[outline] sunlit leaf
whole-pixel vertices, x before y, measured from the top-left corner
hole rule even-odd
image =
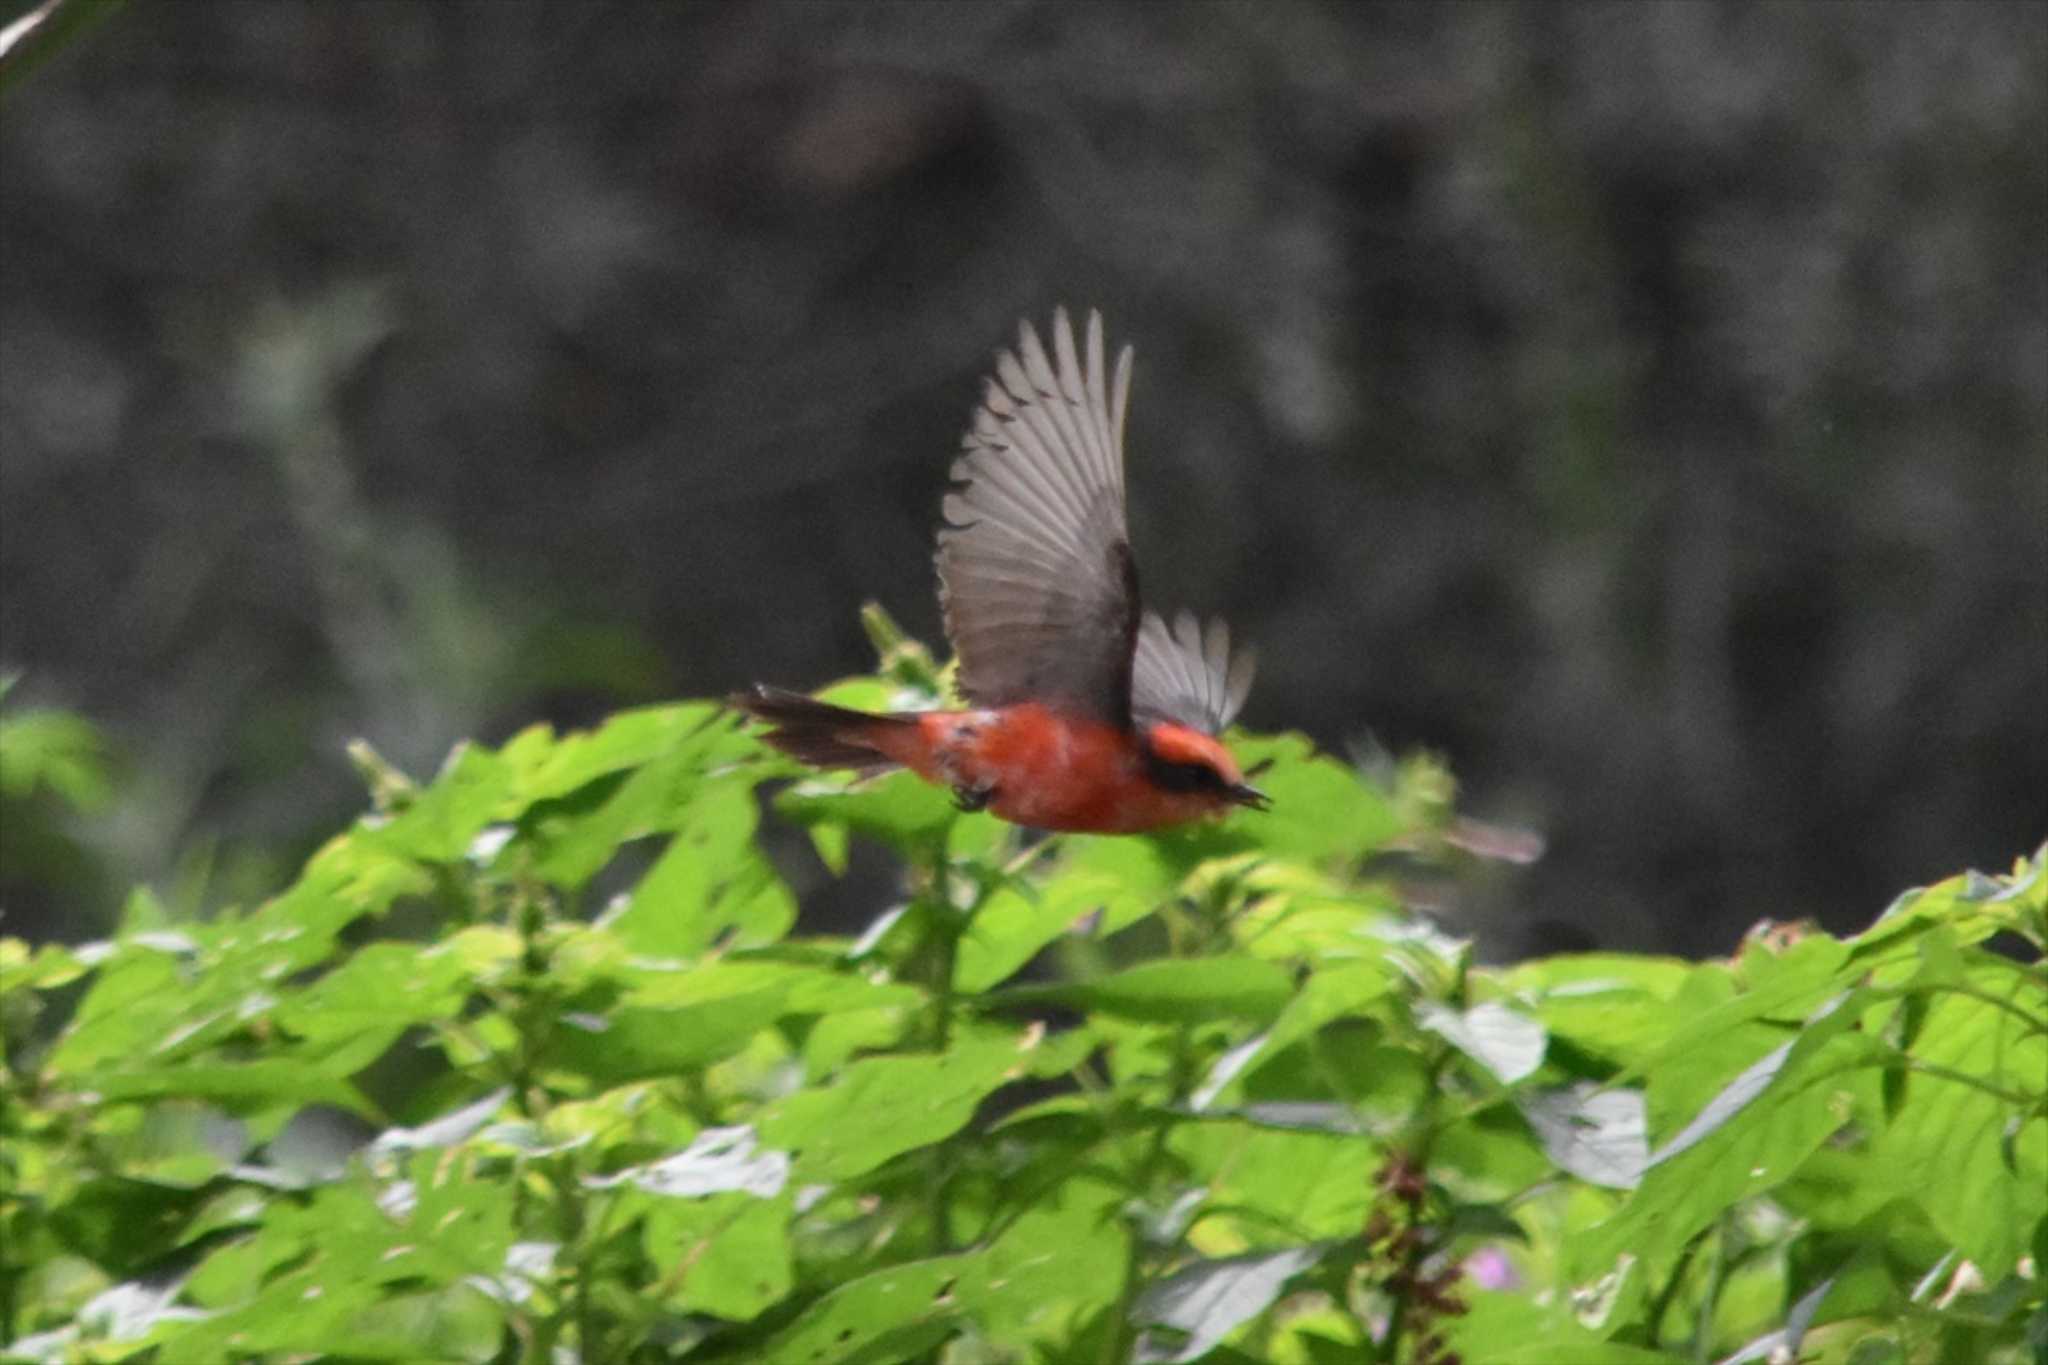
[[[1898,1117],[1874,1144],[1898,1193],[1918,1201],[1931,1222],[1993,1280],[2011,1271],[2037,1221],[2048,1216],[2048,1031],[2048,984],[2036,979],[2037,990],[2017,991],[2003,973],[1987,969],[1968,978],[1992,1000],[1942,993],[1933,999],[1911,1055],[1913,1060],[1942,1070],[1908,1072]],[[2032,1028],[2020,1014],[1990,1003],[2002,998],[2042,1023]]]
[[[1142,1338],[1133,1360],[1161,1364],[1198,1361],[1240,1324],[1263,1311],[1276,1299],[1291,1278],[1314,1265],[1327,1249],[1320,1246],[1304,1246],[1197,1262],[1149,1288],[1132,1309],[1132,1319],[1153,1329]]]
[[[755,1126],[764,1144],[794,1152],[799,1180],[826,1181],[853,1177],[902,1152],[933,1142],[961,1128],[984,1097],[1023,1069],[1028,1040],[1012,1034],[993,1032],[961,1040],[943,1055],[876,1058],[853,1063],[823,1088],[802,1091],[767,1107]]]
[[[1562,1169],[1590,1183],[1617,1189],[1634,1189],[1649,1161],[1644,1104],[1640,1091],[1606,1090],[1582,1082],[1560,1091],[1520,1091],[1515,1101],[1553,1161]]]
[[[1461,1012],[1430,1003],[1418,1010],[1418,1021],[1426,1028],[1443,1036],[1461,1051],[1493,1073],[1503,1084],[1512,1084],[1532,1074],[1542,1064],[1548,1037],[1541,1023],[1500,1002],[1484,1002]]]

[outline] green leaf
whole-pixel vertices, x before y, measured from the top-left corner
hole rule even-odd
[[[1019,1217],[987,1249],[899,1265],[852,1278],[826,1294],[750,1356],[784,1365],[860,1361],[877,1365],[909,1359],[969,1323],[1013,1356],[1023,1356],[1026,1344],[1060,1339],[1086,1314],[1115,1299],[1121,1291],[1127,1251],[1110,1215],[1120,1193],[1096,1181],[1077,1179],[1066,1182]]]
[[[795,899],[755,842],[756,810],[748,786],[730,779],[710,782],[679,820],[680,828],[637,886],[623,911],[607,920],[607,926],[634,952],[654,956],[693,956],[721,942],[734,947],[758,946],[779,940],[795,920]]]
[[[95,1068],[109,1060],[140,1055],[161,1044],[191,1012],[195,1002],[174,953],[126,943],[121,945],[87,945],[76,952],[83,961],[98,959],[99,973],[80,1003],[72,1021],[48,1057],[48,1065],[55,1074],[69,1076]]]
[[[987,813],[962,813],[950,792],[910,773],[901,771],[850,785],[810,776],[779,793],[774,804],[779,813],[805,828],[834,827],[881,842],[912,863],[928,863],[942,849],[957,858],[981,857],[1007,840],[1010,828]]]
[[[572,1014],[561,1017],[543,1053],[544,1065],[579,1072],[605,1087],[648,1078],[680,1076],[739,1053],[758,1032],[775,1022],[785,1010],[786,991],[774,988],[727,996],[708,1004],[673,1009],[623,1007],[606,1014]]]
[[[1553,1037],[1580,1053],[1607,1061],[1616,1068],[1636,1067],[1650,1061],[1689,1015],[1671,1007],[1695,968],[1679,960],[1612,954],[1583,954],[1519,964],[1503,973],[1499,981],[1504,994],[1529,1001],[1535,1015]]]
[[[386,820],[366,820],[358,836],[365,843],[381,847],[402,856],[428,862],[455,862],[467,856],[479,833],[496,818],[504,803],[513,776],[499,756],[483,748],[465,743],[453,748],[432,784],[414,796],[400,813]]]
[[[1423,1027],[1437,1033],[1487,1069],[1504,1084],[1511,1085],[1534,1073],[1542,1063],[1548,1038],[1542,1025],[1519,1011],[1498,1002],[1485,1002],[1460,1012],[1427,1002],[1417,1010],[1418,1021]]]
[[[841,1365],[846,1362],[908,1361],[951,1335],[964,1313],[958,1292],[962,1278],[983,1258],[979,1252],[907,1263],[853,1277],[831,1289],[786,1328],[770,1337],[752,1358],[788,1365]]]
[[[1118,878],[1081,868],[1063,872],[1037,887],[1003,886],[991,893],[975,912],[958,944],[954,980],[955,991],[973,995],[993,988],[1022,968],[1041,950],[1090,915],[1100,911],[1102,919],[1092,927],[1096,938],[1113,934],[1148,914],[1156,899],[1126,887]]]
[[[1726,1083],[1690,1120],[1652,1152],[1649,1167],[1633,1198],[1618,1214],[1577,1242],[1574,1263],[1580,1275],[1603,1272],[1625,1250],[1660,1273],[1690,1238],[1736,1202],[1769,1190],[1794,1174],[1802,1163],[1861,1108],[1876,1109],[1878,1045],[1866,1035],[1852,1030],[1864,1007],[1858,996],[1823,1011],[1798,1037],[1757,1059]]]
[[[64,944],[43,943],[32,950],[24,940],[17,938],[0,938],[0,998],[15,990],[49,990],[66,985],[93,969]]]
[[[654,1202],[642,1223],[642,1247],[651,1264],[674,1268],[664,1279],[666,1305],[673,1311],[711,1314],[737,1323],[753,1319],[790,1295],[795,1282],[789,1228],[792,1215],[789,1198],[764,1200],[739,1193],[689,1200],[667,1199]]]
[[[1277,1017],[1294,992],[1291,977],[1280,965],[1256,959],[1219,957],[1146,962],[1084,983],[1010,988],[994,994],[993,999],[1006,1007],[1060,1005],[1153,1022],[1193,1022],[1215,1019],[1246,1018],[1269,1021]]]
[[[176,1097],[210,1100],[235,1113],[277,1107],[328,1104],[375,1120],[376,1107],[347,1081],[286,1060],[260,1060],[241,1063],[192,1064],[94,1072],[78,1077],[78,1084],[108,1103]]]
[[[1254,736],[1233,733],[1229,744],[1243,768],[1269,761],[1273,766],[1257,780],[1272,802],[1269,812],[1236,815],[1226,828],[1240,830],[1263,852],[1313,863],[1333,858],[1357,860],[1401,832],[1401,819],[1391,802],[1350,765],[1316,753],[1313,742],[1303,735]]]
[[[563,798],[599,780],[633,770],[682,750],[697,754],[705,767],[738,760],[754,747],[738,730],[735,717],[714,703],[687,703],[640,708],[616,714],[594,731],[574,733],[556,739],[542,726],[518,734],[501,752],[501,757],[516,773],[510,808],[501,813],[507,818],[538,803]]]
[[[62,1246],[85,1257],[116,1277],[140,1273],[179,1244],[186,1224],[212,1195],[206,1188],[183,1188],[163,1183],[108,1175],[87,1179],[51,1210],[50,1225]]]
[[[1448,1324],[1448,1347],[1463,1359],[1495,1365],[1684,1365],[1689,1357],[1613,1342],[1580,1325],[1569,1311],[1515,1294],[1484,1291],[1472,1294],[1468,1312]]]
[[[344,1039],[368,1031],[395,1036],[401,1029],[433,1020],[450,1018],[462,1009],[472,986],[466,962],[454,954],[407,944],[385,942],[370,944],[299,992],[284,998],[273,1013],[280,1024],[298,1037],[322,1042]]]
[[[1582,1082],[1560,1091],[1519,1091],[1515,1102],[1553,1161],[1563,1170],[1589,1183],[1616,1189],[1633,1189],[1639,1184],[1649,1161],[1644,1102],[1641,1092],[1630,1090],[1607,1090]]]
[[[878,981],[842,966],[820,966],[737,953],[733,957],[685,964],[638,961],[618,972],[614,979],[625,988],[631,1004],[668,1007],[703,1005],[764,992],[781,992],[784,1015],[828,1015],[868,1009],[911,1009],[926,1004],[926,992],[900,982]]]
[[[1645,1068],[1668,1089],[1670,1067],[1686,1068],[1725,1039],[1738,1037],[1759,1021],[1776,1020],[1791,1025],[1809,1017],[1829,999],[1854,984],[1847,945],[1822,936],[1803,940],[1781,957],[1755,945],[1742,956],[1735,971],[1716,965],[1693,970],[1672,1002],[1682,1021]]]
[[[499,816],[521,819],[536,853],[535,870],[557,885],[576,889],[606,865],[626,842],[683,828],[702,811],[695,803],[699,793],[716,787],[729,802],[751,787],[751,775],[734,767],[754,746],[727,714],[706,706],[680,706],[626,714],[594,734],[565,738],[509,783],[511,793]],[[513,746],[508,746],[503,759],[514,763]]]
[[[106,742],[98,728],[78,714],[43,708],[0,717],[0,798],[25,801],[39,788],[47,788],[61,801],[78,811],[93,812],[103,809],[112,795],[112,762]]]
[[[894,1156],[937,1141],[957,1131],[968,1121],[983,1098],[1023,1070],[1031,1040],[1012,1033],[991,1031],[962,1038],[944,1055],[875,1058],[852,1063],[830,1085],[793,1094],[765,1108],[756,1125],[763,1143],[795,1153],[797,1178],[805,1182],[838,1181],[860,1175]]]
[[[1228,1085],[1253,1075],[1263,1064],[1333,1020],[1354,1014],[1389,992],[1393,982],[1383,965],[1375,961],[1341,962],[1311,975],[1269,1028],[1244,1041],[1219,1058],[1190,1099],[1190,1106],[1197,1111],[1209,1108]]]
[[[1896,1181],[1895,1190],[1919,1201],[1931,1222],[1992,1280],[2011,1272],[2035,1223],[2048,1214],[2048,1035],[1984,999],[1941,992],[1929,1003],[1926,1021],[1910,1054],[1915,1062],[1943,1068],[1941,1073],[1909,1072],[1897,1118],[1876,1140],[1875,1149]],[[2048,1014],[2048,987],[2017,998],[1998,970],[1972,972],[1970,982],[1996,999],[2003,995],[2037,1018]],[[2029,1096],[2028,1108],[2016,1108],[2006,1095]]]
[[[1199,1360],[1241,1324],[1264,1311],[1277,1299],[1290,1279],[1317,1264],[1328,1247],[1309,1245],[1195,1262],[1147,1289],[1132,1310],[1132,1320],[1153,1329],[1141,1338],[1133,1359],[1139,1362],[1179,1363]],[[1169,1329],[1162,1340],[1157,1328]]]
[[[492,1283],[508,1263],[513,1202],[498,1182],[477,1179],[474,1169],[437,1151],[424,1151],[409,1161],[404,1181],[380,1189],[359,1178],[320,1186],[298,1201],[272,1201],[254,1235],[215,1250],[186,1283],[189,1296],[214,1310],[211,1316],[187,1325],[162,1351],[168,1360],[215,1360],[296,1354],[402,1361],[462,1357],[453,1346],[474,1336],[474,1311],[459,1307],[477,1292],[466,1284]],[[448,1321],[412,1322],[395,1308],[424,1289],[454,1294]]]
[[[1242,1241],[1274,1241],[1276,1228],[1291,1242],[1353,1236],[1365,1221],[1376,1196],[1371,1174],[1376,1162],[1372,1148],[1351,1134],[1269,1126],[1235,1117],[1211,1117],[1172,1128],[1166,1143],[1185,1169],[1187,1184],[1205,1188],[1204,1209],[1217,1211]]]

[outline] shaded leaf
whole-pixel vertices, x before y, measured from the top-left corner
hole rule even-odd
[[[1290,974],[1279,965],[1255,959],[1218,957],[1147,962],[1085,982],[1050,986],[1017,987],[997,992],[994,998],[1007,1006],[1051,1004],[1098,1011],[1127,1018],[1159,1022],[1190,1022],[1222,1018],[1275,1019],[1294,992]]]

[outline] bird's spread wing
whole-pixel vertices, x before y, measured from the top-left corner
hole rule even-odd
[[[1107,383],[1100,315],[1089,314],[1084,355],[1078,353],[1070,322],[1062,309],[1055,316],[1050,357],[1030,324],[1021,326],[1017,351],[1001,353],[952,472],[956,487],[944,500],[937,564],[946,629],[959,661],[959,687],[970,702],[987,707],[1036,700],[1064,711],[1124,726],[1131,717],[1133,655],[1139,631],[1138,586],[1126,528],[1122,441],[1132,350],[1125,346]]]
[[[1146,612],[1137,639],[1132,679],[1132,713],[1140,725],[1169,720],[1213,735],[1221,732],[1242,708],[1253,679],[1255,660],[1250,650],[1231,651],[1228,626],[1221,620],[1211,620],[1205,629],[1190,612],[1182,610],[1171,627],[1156,613]]]

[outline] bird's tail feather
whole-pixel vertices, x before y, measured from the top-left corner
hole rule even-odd
[[[758,684],[729,698],[730,704],[757,720],[774,727],[760,736],[765,742],[804,763],[818,767],[855,769],[863,778],[901,766],[900,760],[890,757],[878,743],[890,728],[916,726],[914,716],[868,713],[829,704],[790,690]]]

